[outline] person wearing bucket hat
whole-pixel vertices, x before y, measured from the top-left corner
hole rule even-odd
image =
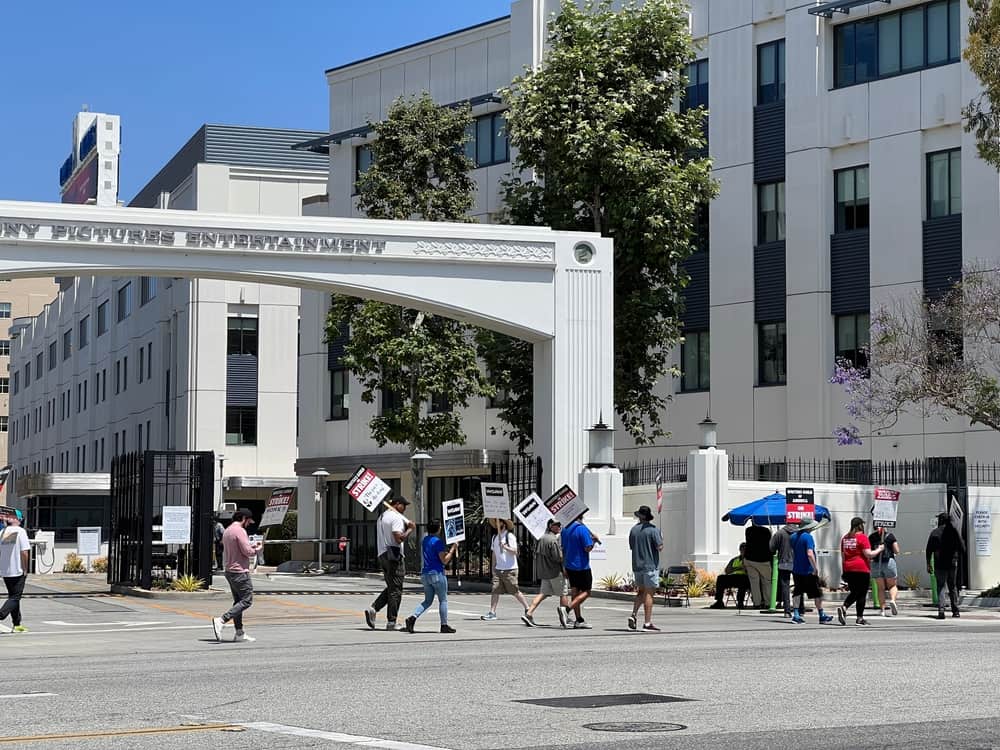
[[[810,532],[821,526],[812,518],[799,523],[799,528],[790,536],[794,556],[793,567],[794,595],[797,599],[797,604],[792,613],[792,622],[798,624],[805,622],[802,616],[805,606],[805,597],[812,599],[816,607],[820,624],[832,623],[833,617],[824,613],[822,588],[819,580],[817,559],[815,552],[815,542]]]
[[[639,520],[631,529],[629,537],[629,546],[631,550],[633,575],[636,589],[632,615],[628,618],[628,627],[632,630],[637,630],[637,617],[640,605],[644,612],[644,624],[641,631],[648,632],[656,632],[660,630],[652,623],[653,595],[659,584],[659,571],[660,553],[663,548],[662,534],[658,528],[651,523],[653,516],[650,506],[642,505],[633,514]]]

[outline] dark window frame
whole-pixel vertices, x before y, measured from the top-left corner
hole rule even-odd
[[[835,356],[836,360],[844,359],[850,362],[855,369],[867,371],[868,365],[868,358],[864,348],[870,345],[870,311],[858,311],[854,313],[843,314],[834,316],[834,330]],[[848,342],[842,341],[841,328],[841,322],[853,319],[852,333],[853,337],[853,348],[849,347]]]
[[[687,82],[685,93],[680,102],[680,111],[685,112],[702,107],[709,109],[709,58],[703,58],[692,62],[686,66],[685,71]]]
[[[129,317],[132,312],[132,283],[130,281],[119,287],[116,293],[116,322],[120,323]]]
[[[374,162],[374,156],[371,142],[354,147],[354,180],[352,190],[353,195],[359,194],[359,187],[362,176],[365,174]]]
[[[259,353],[259,321],[257,317],[249,316],[229,316],[227,320],[227,355],[253,356],[257,357]]]
[[[962,198],[961,187],[961,147],[929,152],[925,156],[926,184],[926,216],[927,220],[943,218],[950,216],[961,215],[962,211],[961,202]],[[931,166],[933,158],[947,155],[947,194],[945,201],[947,212],[937,214],[933,213],[934,199],[932,188],[932,170]],[[959,206],[957,211],[952,210],[955,197],[952,191],[954,182],[953,169],[957,160],[959,172],[958,177],[959,189],[958,196]]]
[[[757,244],[762,245],[785,240],[787,232],[785,202],[785,180],[771,182],[757,183],[757,203],[756,207],[757,231]],[[774,194],[774,237],[769,236],[770,225],[763,210],[764,194],[767,190],[773,188]]]
[[[85,315],[80,319],[78,327],[78,349],[81,350],[87,347],[89,343],[90,321],[90,315]]]
[[[349,419],[350,371],[345,367],[338,367],[328,370],[330,378],[330,407],[328,421],[339,421]],[[336,387],[339,383],[342,389],[338,392]]]
[[[140,308],[156,298],[157,288],[156,277],[142,276],[140,279]]]
[[[680,393],[702,392],[710,390],[710,331],[706,329],[695,331],[685,331],[680,351]],[[696,369],[692,377],[695,385],[689,385],[689,378],[690,370],[686,368],[687,356],[693,343],[697,352],[694,362]],[[707,359],[707,372],[702,371],[702,366]]]
[[[757,333],[758,387],[787,385],[787,326],[785,320],[780,321],[761,321],[757,323]],[[765,356],[765,327],[775,326],[775,337],[779,339],[780,345],[775,353],[775,379],[766,378],[766,366],[770,359]]]
[[[870,165],[863,164],[834,171],[835,233],[840,233],[870,228],[870,203],[871,199],[870,170]],[[863,169],[867,174],[868,193],[865,198],[864,210],[859,212],[858,195],[858,172]],[[840,193],[841,175],[851,174],[853,196],[850,201],[842,200]],[[842,204],[844,208],[842,212],[841,208]]]
[[[454,405],[444,394],[436,393],[432,393],[427,408],[429,414],[449,413],[453,411]]]
[[[763,105],[785,102],[786,83],[785,54],[785,38],[758,45],[756,49],[757,76],[756,81],[756,102],[758,106]],[[774,82],[770,84],[763,84],[762,80],[765,67],[764,60],[765,54],[774,49],[773,70],[769,71],[773,74]],[[773,92],[766,90],[773,86]]]
[[[510,156],[509,137],[507,133],[506,118],[506,110],[484,114],[474,118],[467,131],[468,138],[465,144],[465,155],[472,161],[474,169],[483,168],[509,162]],[[481,123],[486,126],[485,131],[488,135],[489,143],[481,144]],[[480,150],[489,155],[484,159],[480,158]]]
[[[97,337],[104,335],[109,329],[108,311],[109,305],[109,300],[105,300],[97,306]]]
[[[226,432],[225,437],[226,445],[257,445],[258,431],[258,412],[257,407],[241,407],[226,406]]]

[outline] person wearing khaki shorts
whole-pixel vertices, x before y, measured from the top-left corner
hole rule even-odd
[[[566,628],[568,620],[569,590],[563,567],[563,555],[560,536],[561,523],[555,519],[550,519],[547,524],[546,531],[538,541],[535,551],[535,575],[541,580],[540,591],[521,619],[526,626],[535,627],[534,613],[540,604],[549,596],[559,596],[557,614],[561,627]]]
[[[513,531],[513,522],[508,519],[500,519],[498,523],[498,533],[494,536],[491,546],[493,561],[493,573],[490,612],[480,618],[484,620],[497,620],[496,610],[501,594],[509,594],[515,597],[527,613],[529,605],[526,599],[519,589],[518,582],[517,541]]]

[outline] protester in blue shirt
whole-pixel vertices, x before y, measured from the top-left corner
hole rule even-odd
[[[818,573],[818,567],[815,551],[815,542],[810,532],[820,526],[817,522],[811,519],[800,522],[799,529],[791,535],[791,543],[794,557],[793,566],[794,594],[797,599],[792,614],[792,622],[799,624],[805,623],[802,614],[805,608],[805,597],[807,596],[815,602],[820,624],[832,622],[833,616],[825,614],[823,607],[823,594]]]
[[[440,522],[432,521],[427,525],[427,534],[422,541],[422,551],[423,565],[421,573],[421,580],[424,590],[424,600],[405,621],[404,630],[413,634],[416,620],[429,608],[436,595],[439,603],[440,633],[456,633],[455,629],[448,625],[447,589],[448,585],[445,573],[445,565],[450,562],[457,553],[458,547],[457,542],[447,549],[440,535]]]
[[[569,583],[571,596],[570,608],[575,614],[574,628],[583,629],[590,629],[590,625],[585,622],[581,613],[581,605],[590,596],[593,584],[589,553],[600,540],[582,521],[583,513],[560,532],[564,556],[564,565]]]

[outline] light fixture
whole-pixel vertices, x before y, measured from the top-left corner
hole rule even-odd
[[[717,446],[717,430],[718,424],[711,419],[710,415],[706,414],[706,418],[697,424],[701,432],[701,443],[699,446],[700,449],[714,448]]]

